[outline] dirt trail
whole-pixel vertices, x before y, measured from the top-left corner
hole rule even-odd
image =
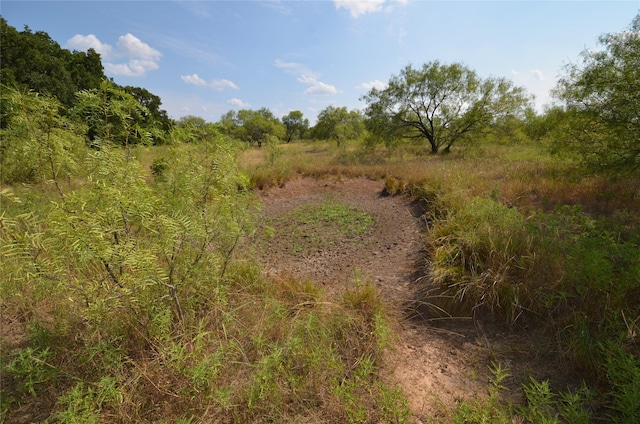
[[[447,327],[416,316],[413,302],[419,285],[417,281],[423,273],[426,265],[419,206],[402,196],[382,196],[383,183],[362,178],[342,180],[316,180],[309,178],[301,178],[287,183],[284,188],[274,188],[258,193],[264,205],[263,213],[266,218],[277,218],[302,205],[320,204],[330,201],[355,207],[375,218],[371,228],[356,238],[345,239],[329,248],[300,252],[292,248],[291,234],[277,232],[262,260],[268,272],[274,274],[286,272],[301,278],[309,278],[325,286],[328,292],[353,283],[354,276],[374,283],[389,302],[396,327],[398,339],[387,360],[388,368],[383,370],[385,377],[402,386],[413,413],[412,422],[420,423],[430,421],[442,413],[443,408],[452,406],[456,400],[475,398],[487,394],[488,368],[491,353],[471,322],[448,323]]]

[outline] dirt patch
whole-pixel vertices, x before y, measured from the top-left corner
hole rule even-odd
[[[265,220],[274,228],[274,236],[261,250],[261,260],[267,272],[273,275],[288,273],[300,278],[310,279],[324,286],[328,293],[339,290],[359,279],[374,283],[388,302],[398,339],[386,362],[385,377],[401,386],[409,400],[414,422],[426,422],[436,417],[459,400],[485,396],[488,388],[488,366],[493,353],[483,341],[483,333],[470,321],[459,320],[452,325],[438,325],[416,314],[415,303],[416,291],[420,286],[417,282],[423,274],[426,264],[420,207],[403,196],[383,196],[383,183],[362,178],[321,180],[301,178],[288,182],[284,188],[275,188],[260,192]],[[374,217],[371,223],[362,234],[345,236],[326,243],[299,245],[299,234],[285,226],[286,217],[304,205],[320,205],[328,203],[346,205]],[[318,220],[313,234],[327,234],[333,231],[327,222]]]

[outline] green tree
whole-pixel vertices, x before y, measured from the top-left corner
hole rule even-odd
[[[304,132],[308,130],[309,126],[309,120],[303,117],[303,112],[296,110],[290,112],[286,115],[282,117],[282,122],[286,129],[286,142],[288,143],[296,136],[301,137]]]
[[[223,115],[220,122],[222,131],[227,135],[246,142],[250,144],[257,144],[259,147],[270,138],[275,138],[282,139],[285,135],[286,131],[285,127],[268,108],[262,108],[258,110],[244,109],[237,111],[230,111]]]
[[[75,91],[97,88],[101,81],[105,78],[99,54],[92,50],[86,52],[74,52],[64,49],[45,32],[41,31],[33,32],[27,27],[21,32],[10,26],[4,18],[0,17],[0,58],[0,75],[4,85],[27,88],[58,99],[67,107],[71,107],[75,100]]]
[[[203,142],[211,138],[219,137],[219,133],[214,123],[208,123],[205,119],[195,116],[189,115],[180,118],[176,123],[170,134],[171,139],[175,142],[186,143],[194,143]]]
[[[527,137],[531,140],[537,142],[546,142],[548,139],[553,138],[553,134],[555,131],[567,117],[567,113],[563,108],[557,106],[548,108],[541,114],[537,114],[533,109],[529,108],[525,109],[524,130]]]
[[[404,68],[398,76],[392,76],[386,89],[373,89],[362,98],[368,103],[365,113],[367,117],[367,127],[373,135],[383,140],[398,137],[428,141],[432,153],[438,153],[442,147],[447,153],[453,144],[469,134],[487,129],[498,120],[512,114],[518,114],[528,105],[529,99],[522,88],[516,87],[505,78],[494,78],[482,79],[472,70],[461,64],[444,65],[436,61],[422,65],[422,69],[415,69],[410,65]]]
[[[600,50],[588,49],[582,53],[582,63],[567,65],[565,74],[559,81],[555,94],[563,102],[568,118],[559,127],[555,134],[558,145],[565,150],[577,154],[589,169],[619,172],[637,172],[640,168],[640,13],[633,20],[628,29],[618,33],[608,33],[599,37]]]
[[[149,128],[156,128],[166,134],[171,130],[173,124],[166,111],[161,108],[162,102],[160,97],[141,87],[126,86],[122,88],[127,93],[131,94],[138,102],[146,108],[148,112],[144,117],[144,125]]]
[[[317,139],[324,140],[335,140],[340,147],[346,139],[359,139],[364,133],[365,129],[364,116],[360,111],[354,110],[350,111],[345,107],[328,106],[318,114],[317,122],[312,131],[313,136]]]
[[[143,105],[132,95],[110,81],[104,79],[98,89],[86,90],[76,93],[77,101],[71,113],[79,117],[89,126],[87,135],[90,144],[97,145],[104,143],[116,143],[127,147],[136,144],[150,144],[154,138],[152,128],[146,126],[148,109]]]
[[[71,59],[69,64],[71,76],[76,86],[76,91],[98,88],[105,77],[100,54],[90,47],[87,52],[75,51],[71,52]]]

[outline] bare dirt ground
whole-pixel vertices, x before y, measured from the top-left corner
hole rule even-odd
[[[431,422],[459,400],[477,399],[487,395],[489,377],[488,366],[501,348],[497,334],[488,335],[483,329],[469,319],[459,319],[442,322],[421,316],[415,302],[427,264],[420,206],[403,196],[383,196],[383,182],[364,179],[347,179],[315,180],[308,177],[288,182],[284,188],[274,188],[257,193],[263,203],[263,216],[271,222],[300,206],[333,202],[351,206],[365,212],[375,219],[367,231],[357,237],[346,237],[330,246],[301,252],[295,249],[292,231],[279,231],[275,224],[275,233],[261,259],[270,274],[288,273],[300,278],[310,279],[324,286],[328,293],[335,292],[354,282],[355,277],[375,284],[388,303],[392,323],[398,339],[389,353],[383,375],[392,382],[400,385],[408,399],[412,413],[412,423]],[[318,222],[318,231],[322,232],[322,222]]]

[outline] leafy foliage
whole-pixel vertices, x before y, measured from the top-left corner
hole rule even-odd
[[[328,106],[318,114],[317,122],[312,131],[313,137],[320,140],[335,140],[336,144],[340,147],[349,139],[359,139],[364,133],[364,118],[361,112],[356,110],[349,111],[346,107],[342,107]]]
[[[152,140],[154,144],[160,144],[166,141],[166,137],[172,126],[172,121],[164,110],[160,110],[161,102],[159,97],[140,87],[120,87],[107,79],[104,73],[100,55],[92,48],[85,52],[65,50],[46,33],[42,31],[32,32],[27,26],[21,33],[8,25],[5,19],[0,16],[0,54],[2,58],[0,65],[0,75],[3,85],[20,92],[33,91],[47,97],[56,99],[63,105],[62,116],[67,115],[67,110],[81,108],[86,115],[88,107],[97,113],[102,113],[101,118],[85,119],[89,126],[89,137],[92,142],[97,136],[103,140],[120,139],[119,142],[135,144]],[[4,108],[0,112],[0,128],[6,128],[11,120]],[[105,111],[107,98],[120,99],[122,104],[109,103],[114,110]],[[87,105],[87,96],[92,93],[101,99],[90,101],[91,106]],[[126,109],[127,118],[115,109]],[[108,121],[113,128],[103,127],[104,121]]]
[[[63,107],[58,100],[32,92],[25,92],[15,89],[6,88],[2,90],[3,112],[5,116],[5,127],[0,130],[0,181],[4,183],[54,181],[60,192],[59,180],[73,174],[82,155],[83,140],[76,134],[77,125],[61,114]]]
[[[282,139],[285,135],[286,129],[282,122],[276,118],[270,110],[266,108],[262,108],[258,110],[243,109],[238,111],[232,110],[223,115],[220,121],[222,132],[239,140],[245,141],[250,144],[257,144],[260,148],[263,143],[267,142],[272,138]]]
[[[309,123],[308,119],[304,118],[302,111],[295,110],[290,112],[286,115],[282,117],[282,122],[286,128],[286,139],[287,143],[291,141],[295,136],[301,137],[309,128]]]
[[[103,80],[98,89],[80,91],[76,94],[77,100],[72,111],[74,115],[82,119],[88,127],[87,136],[90,144],[98,146],[102,143],[114,143],[129,147],[136,144],[150,144],[153,139],[153,120],[149,118],[149,110],[134,97],[108,80]]]
[[[56,98],[67,107],[71,107],[75,99],[74,95],[77,91],[97,88],[104,76],[100,55],[91,48],[87,53],[81,52],[72,52],[63,48],[46,33],[42,31],[33,32],[27,27],[21,32],[8,25],[5,19],[0,16],[0,31],[3,35],[0,39],[0,55],[2,59],[0,66],[0,72],[2,83],[8,86],[23,89],[31,89],[43,94]]]
[[[619,33],[604,34],[599,39],[602,50],[587,49],[582,54],[582,64],[569,64],[566,69],[566,74],[560,81],[555,93],[564,103],[568,117],[563,121],[555,135],[560,146],[578,155],[590,170],[607,170],[619,173],[637,172],[640,168],[640,121],[637,114],[640,109],[640,30],[640,15],[636,15],[628,29]]]
[[[399,75],[391,78],[387,87],[381,90],[374,88],[362,98],[368,105],[365,113],[368,119],[367,127],[373,135],[383,140],[395,137],[401,137],[416,140],[427,140],[432,153],[438,153],[442,147],[446,153],[452,145],[464,137],[484,130],[492,123],[501,118],[518,113],[527,105],[528,99],[523,89],[502,78],[480,79],[474,71],[460,64],[443,65],[436,61],[422,65],[422,69],[415,69],[411,64],[404,68]]]

